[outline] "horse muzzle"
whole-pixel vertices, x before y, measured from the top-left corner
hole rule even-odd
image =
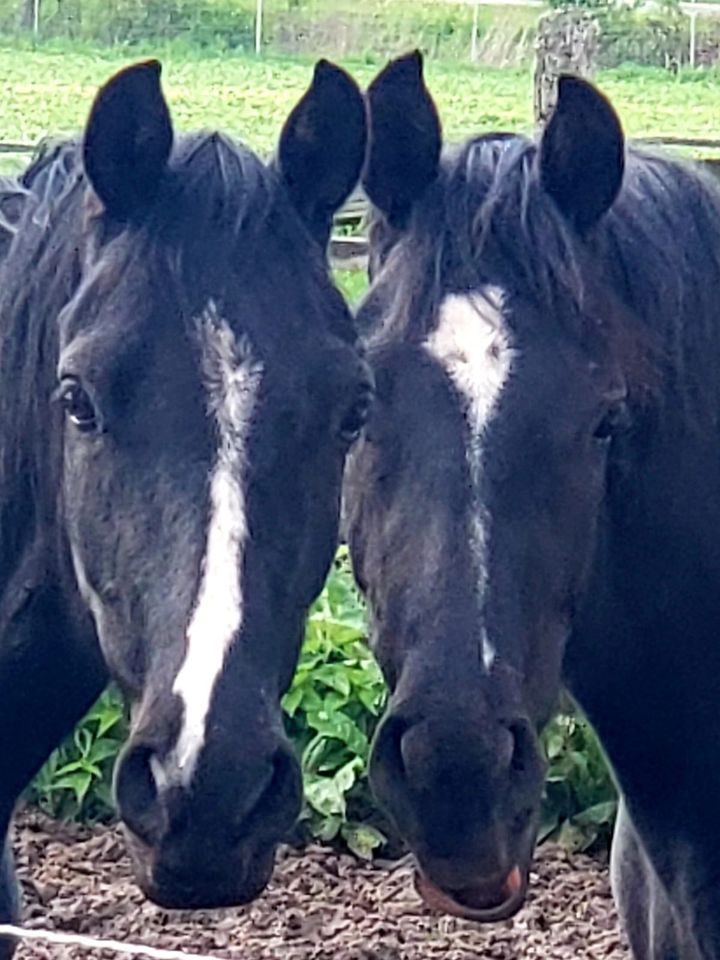
[[[479,879],[457,889],[443,889],[434,883],[420,867],[415,870],[415,888],[427,906],[436,911],[478,922],[495,922],[511,918],[521,909],[527,895],[529,870],[516,865],[505,875],[487,879]]]

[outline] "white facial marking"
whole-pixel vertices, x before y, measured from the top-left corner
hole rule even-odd
[[[501,396],[510,376],[515,353],[504,315],[504,292],[496,287],[486,286],[473,294],[449,294],[440,306],[437,328],[425,340],[425,349],[444,369],[462,400],[465,418],[468,424],[470,441],[467,450],[468,465],[476,502],[471,515],[470,541],[477,570],[479,596],[483,595],[486,584],[486,538],[487,517],[479,500],[484,435],[496,412]],[[481,636],[483,665],[489,672],[496,657],[496,651],[484,628]]]
[[[232,642],[241,629],[243,614],[241,583],[244,550],[248,535],[243,477],[246,445],[262,375],[262,367],[253,358],[247,341],[237,341],[230,326],[219,315],[215,304],[211,300],[199,321],[199,331],[203,354],[203,366],[210,409],[216,421],[218,440],[217,458],[210,479],[210,520],[198,594],[187,632],[187,646],[184,660],[174,681],[173,692],[180,696],[184,705],[183,723],[174,752],[174,759],[185,787],[190,783],[206,737],[206,723],[213,692]]]
[[[484,627],[483,628],[481,634],[481,652],[483,665],[488,674],[491,670],[496,659],[497,653],[495,646],[490,640]]]

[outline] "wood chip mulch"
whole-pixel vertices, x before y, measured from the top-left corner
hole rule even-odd
[[[168,912],[145,901],[133,882],[118,828],[81,829],[60,825],[32,812],[18,818],[15,848],[25,899],[24,923],[27,927],[46,928],[243,960],[515,960],[629,960],[629,952],[619,931],[608,884],[607,865],[584,855],[572,856],[549,844],[538,852],[528,904],[513,920],[486,927],[432,913],[423,906],[413,890],[410,862],[368,864],[333,850],[312,846],[301,853],[288,849],[281,853],[272,883],[261,899],[246,907],[220,911]],[[111,953],[92,954],[79,948],[24,944],[16,952],[16,960],[82,960]]]

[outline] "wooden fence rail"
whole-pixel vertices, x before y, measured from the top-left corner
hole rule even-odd
[[[20,143],[6,142],[0,142],[0,154],[4,153],[9,154],[27,154],[32,155],[37,148],[37,146]]]

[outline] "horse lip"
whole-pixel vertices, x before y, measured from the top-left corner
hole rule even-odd
[[[461,889],[451,891],[440,889],[419,867],[415,873],[415,888],[426,905],[435,910],[465,919],[483,923],[497,922],[511,918],[520,910],[526,898],[528,883],[528,873],[516,865],[508,873],[505,878],[498,883],[483,880],[467,885]]]
[[[245,878],[245,884],[226,888],[207,896],[201,891],[196,891],[193,885],[174,879],[171,884],[156,881],[155,875],[158,855],[157,850],[133,833],[126,825],[122,824],[124,837],[131,864],[135,882],[145,897],[162,908],[174,910],[216,909],[243,906],[257,899],[270,881],[274,867],[277,845],[274,844],[253,855],[253,875]]]

